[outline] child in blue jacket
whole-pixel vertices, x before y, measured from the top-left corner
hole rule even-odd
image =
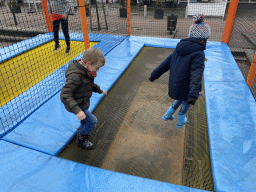
[[[191,26],[189,32],[189,38],[183,39],[178,43],[176,48],[174,52],[163,61],[151,74],[149,80],[153,82],[156,78],[157,79],[166,72],[170,70],[169,79],[169,84],[168,93],[171,98],[175,100],[172,105],[167,111],[162,118],[164,120],[174,120],[174,113],[181,104],[182,104],[181,108],[178,114],[178,118],[176,126],[178,128],[182,128],[187,122],[186,114],[190,106],[191,103],[193,106],[198,98],[201,87],[201,82],[203,74],[204,68],[205,56],[204,51],[206,48],[206,42],[210,35],[211,34],[209,25],[204,22],[204,14],[196,14],[193,18],[194,23]]]

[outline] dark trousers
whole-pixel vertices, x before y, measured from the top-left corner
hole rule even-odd
[[[70,38],[68,30],[68,22],[67,18],[66,20],[62,18],[63,19],[55,20],[53,21],[53,25],[54,37],[55,45],[59,45],[59,34],[58,36],[59,26],[61,22],[61,24],[62,30],[64,34],[65,40],[68,48],[69,46],[70,48]]]

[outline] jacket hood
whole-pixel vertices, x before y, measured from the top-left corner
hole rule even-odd
[[[82,75],[92,76],[87,69],[80,64],[78,60],[73,60],[69,65],[67,71],[66,69],[65,75],[66,77],[73,73],[79,74]]]
[[[187,39],[183,39],[177,44],[176,49],[178,55],[184,56],[192,53],[198,51],[207,49],[205,48],[207,47],[203,44],[191,38],[185,38]]]

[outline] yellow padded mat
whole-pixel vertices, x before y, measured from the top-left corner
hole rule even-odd
[[[69,54],[65,54],[66,44],[64,40],[61,40],[60,43],[61,49],[53,53],[54,45],[54,41],[52,41],[43,45],[28,51],[15,57],[0,64],[0,107],[24,92],[30,88],[66,63],[71,60],[84,51],[84,42],[78,41],[71,41],[71,49]],[[99,42],[90,42],[90,47],[92,47]]]

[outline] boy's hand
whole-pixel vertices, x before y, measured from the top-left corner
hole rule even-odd
[[[104,91],[102,93],[106,95],[107,95],[107,91],[102,90]]]
[[[76,116],[78,116],[76,117],[80,120],[84,120],[86,117],[85,113],[83,111],[79,111]]]

